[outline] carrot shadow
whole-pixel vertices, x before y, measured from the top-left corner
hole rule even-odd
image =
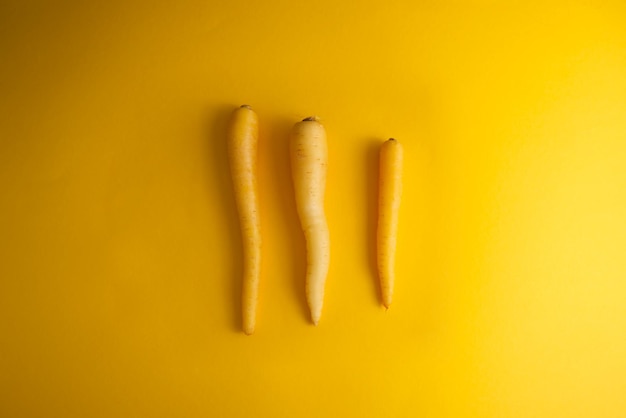
[[[230,307],[230,325],[233,331],[240,332],[242,328],[242,304],[241,299],[243,267],[243,252],[241,235],[233,189],[228,158],[228,151],[226,138],[229,119],[236,106],[223,104],[213,111],[213,117],[207,120],[206,137],[207,149],[205,153],[208,159],[209,176],[216,180],[215,184],[217,189],[215,195],[225,197],[215,202],[223,207],[223,222],[227,225],[228,236],[220,245],[230,247],[224,252],[233,256],[224,262],[228,264],[227,273],[224,279],[229,284],[225,286],[226,292],[224,300],[233,302],[225,305]]]
[[[365,178],[367,194],[366,200],[367,216],[367,223],[366,227],[367,235],[367,255],[374,298],[376,305],[382,304],[382,297],[380,281],[378,276],[377,259],[377,235],[378,213],[378,188],[379,166],[379,153],[380,147],[383,141],[378,138],[369,138],[367,142],[365,153]]]
[[[270,183],[267,188],[272,191],[271,195],[275,197],[275,202],[268,202],[276,205],[278,214],[267,214],[273,217],[275,231],[268,231],[264,235],[269,237],[284,234],[287,238],[288,245],[281,249],[281,258],[285,263],[289,263],[290,277],[289,284],[292,290],[293,296],[297,302],[303,318],[309,318],[309,313],[305,291],[306,257],[306,244],[297,212],[291,173],[289,143],[289,135],[293,125],[297,120],[283,117],[273,119],[268,122],[264,136],[266,140],[261,144],[261,154],[270,158],[259,163],[265,167]]]

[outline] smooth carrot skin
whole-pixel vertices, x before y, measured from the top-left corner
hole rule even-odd
[[[303,120],[295,125],[292,131],[290,142],[291,165],[297,209],[306,242],[307,252],[306,283],[306,296],[311,315],[312,322],[317,325],[320,319],[323,307],[325,283],[329,267],[330,253],[329,231],[324,210],[324,196],[326,181],[328,154],[327,148],[326,133],[323,126],[314,116]]]
[[[243,251],[242,317],[244,334],[252,335],[255,329],[261,258],[261,239],[259,213],[259,204],[257,180],[258,121],[256,113],[248,105],[244,105],[234,111],[232,115],[228,132],[228,150],[235,197],[242,235]]]
[[[379,278],[381,286],[382,300],[383,305],[388,309],[392,301],[395,277],[395,261],[399,212],[402,190],[403,147],[399,142],[392,138],[383,143],[380,150],[379,171],[379,210],[377,234],[377,261]]]

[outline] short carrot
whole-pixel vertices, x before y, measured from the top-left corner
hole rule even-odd
[[[382,296],[382,303],[388,309],[392,301],[395,277],[395,260],[399,212],[402,190],[402,180],[403,148],[399,142],[392,138],[383,143],[380,149],[379,172],[379,210],[377,234],[377,263]]]
[[[324,210],[324,198],[328,160],[326,134],[324,127],[316,117],[309,117],[298,123],[293,128],[290,141],[291,164],[297,210],[306,241],[307,253],[306,281],[305,285],[307,302],[309,307],[312,321],[316,326],[319,322],[323,307],[325,283],[329,267],[330,251],[329,231]]]
[[[241,229],[243,249],[242,318],[244,334],[251,335],[255,329],[261,258],[261,238],[259,214],[259,204],[257,180],[258,121],[257,115],[249,105],[243,105],[232,113],[231,119],[228,131],[228,151],[236,203]]]

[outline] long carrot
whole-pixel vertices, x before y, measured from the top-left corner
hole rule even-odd
[[[251,335],[255,329],[261,257],[261,237],[259,215],[259,204],[257,180],[258,121],[257,115],[250,106],[244,105],[234,111],[232,115],[228,132],[228,150],[236,204],[239,216],[243,247],[242,323],[244,334]]]
[[[377,235],[377,259],[379,278],[381,286],[382,300],[383,305],[388,309],[392,301],[395,277],[395,260],[399,212],[402,190],[402,180],[403,148],[399,142],[392,138],[383,143],[380,150],[379,170],[379,211]]]
[[[310,117],[296,124],[292,131],[290,142],[291,165],[297,209],[307,246],[306,289],[306,295],[312,322],[317,325],[320,319],[323,306],[325,283],[329,267],[330,251],[329,233],[324,210],[324,197],[327,168],[327,146],[325,129],[316,117]]]

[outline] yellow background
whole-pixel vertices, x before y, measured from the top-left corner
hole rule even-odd
[[[0,10],[0,417],[331,417],[626,417],[626,5],[621,1],[382,1],[301,3],[292,1],[68,2],[1,1]],[[321,326],[310,326],[303,296],[304,245],[297,219],[289,175],[287,135],[294,122],[315,113],[328,129],[330,158],[326,204],[333,249]],[[257,333],[250,338],[240,332],[241,243],[226,158],[225,127],[230,110],[243,103],[252,104],[261,119],[260,176],[264,259]],[[373,257],[377,144],[392,135],[405,144],[405,193],[401,211],[395,300],[389,312],[380,307]]]

